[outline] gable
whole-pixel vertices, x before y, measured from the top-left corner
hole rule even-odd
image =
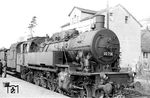
[[[142,26],[142,24],[130,13],[126,8],[119,4],[115,7],[120,7],[121,8],[129,14],[140,26],[141,28]]]
[[[119,9],[120,9],[125,12],[132,18],[141,26],[139,27],[142,27],[141,23],[138,21],[137,20],[127,9],[120,4],[119,4],[114,7],[109,8],[110,15],[112,13],[110,12],[118,8]],[[107,12],[107,9],[103,9],[99,11],[96,13],[96,15],[103,14]]]
[[[71,11],[68,16],[70,16],[75,9],[77,9],[84,13],[91,14],[93,15],[97,13],[97,11],[86,9],[78,7],[74,7]]]
[[[87,17],[91,17],[92,16],[97,12],[95,11],[90,10],[77,7],[74,7],[70,13],[69,16],[70,20],[70,24],[74,24],[79,22],[83,19]]]
[[[70,24],[73,24],[79,22],[81,18],[81,11],[79,9],[75,8],[74,9],[70,15],[69,17],[70,19]]]

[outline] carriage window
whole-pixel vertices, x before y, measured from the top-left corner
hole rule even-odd
[[[21,53],[21,46],[18,46],[17,49],[17,53]]]
[[[36,43],[32,42],[32,44],[31,44],[29,52],[37,52],[38,50],[38,45]]]
[[[23,53],[27,53],[27,44],[23,44]]]

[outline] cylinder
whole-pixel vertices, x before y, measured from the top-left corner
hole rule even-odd
[[[94,19],[95,23],[95,29],[97,30],[101,30],[99,29],[104,28],[105,16],[103,15],[95,15],[94,17],[95,21]]]

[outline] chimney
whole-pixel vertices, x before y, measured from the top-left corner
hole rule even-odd
[[[95,15],[93,19],[94,19],[95,25],[95,30],[101,30],[99,29],[104,28],[105,16],[103,15]]]

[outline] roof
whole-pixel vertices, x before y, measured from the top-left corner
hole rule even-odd
[[[18,45],[19,45],[24,42],[19,42],[12,44],[10,47],[10,49],[16,49]]]
[[[80,22],[88,20],[93,18],[94,14],[93,16],[86,17],[80,20]]]
[[[141,48],[143,52],[150,52],[150,30],[142,30],[141,33]]]
[[[70,16],[74,9],[76,8],[80,10],[82,12],[90,14],[94,14],[93,15],[97,13],[97,11],[86,9],[78,7],[74,7],[71,11],[68,16]]]
[[[33,42],[37,44],[41,44],[44,40],[45,42],[46,37],[40,37],[36,36],[38,37],[33,37],[28,39],[26,42],[28,43],[29,42]]]
[[[61,28],[71,25],[70,24],[69,22],[61,26]]]
[[[2,47],[1,49],[0,47],[0,52],[3,51],[7,51],[8,49],[4,47]]]

